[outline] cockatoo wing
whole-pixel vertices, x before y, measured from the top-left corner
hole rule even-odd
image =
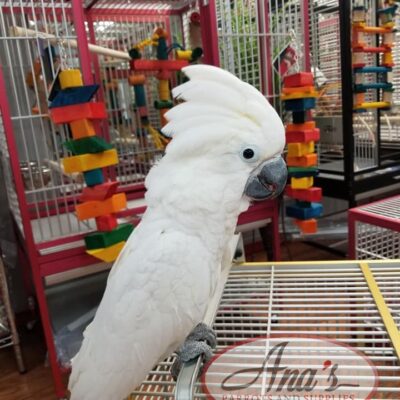
[[[70,382],[71,400],[122,400],[144,380],[148,372],[160,361],[177,349],[195,324],[201,320],[210,295],[211,266],[207,264],[207,250],[202,243],[178,231],[153,224],[141,224],[129,239],[117,263],[118,271],[111,274],[107,284],[107,288],[94,320],[88,327],[84,334],[85,339],[79,353],[73,361]],[[198,254],[206,255],[200,260]]]

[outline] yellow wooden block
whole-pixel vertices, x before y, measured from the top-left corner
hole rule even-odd
[[[123,248],[126,242],[122,241],[115,244],[109,247],[90,250],[86,250],[87,253],[105,262],[114,262]]]
[[[288,156],[291,157],[300,157],[304,155],[314,153],[315,150],[314,141],[309,141],[311,142],[299,143],[289,143],[288,146]]]
[[[127,202],[125,193],[118,193],[109,198],[105,200],[99,201],[88,201],[77,205],[75,209],[76,210],[77,218],[80,220],[84,220],[101,216],[112,214],[117,212],[127,207]]]
[[[100,153],[92,154],[87,154],[76,156],[68,157],[63,159],[64,172],[67,173],[79,172],[83,172],[108,166],[118,164],[118,155],[116,149],[112,149]]]
[[[298,178],[292,177],[291,180],[291,188],[294,189],[307,189],[313,186],[314,182],[312,175],[311,177],[306,177]]]
[[[74,139],[79,139],[84,137],[95,136],[96,134],[94,126],[91,120],[87,119],[79,119],[81,120],[72,121],[69,125]]]
[[[64,70],[60,72],[59,76],[59,80],[61,88],[62,89],[64,89],[72,87],[83,86],[83,82],[81,72],[79,69],[67,69],[69,70]]]

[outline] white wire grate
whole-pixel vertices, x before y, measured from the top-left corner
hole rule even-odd
[[[264,93],[279,112],[283,112],[280,97],[283,73],[279,60],[284,55],[292,54],[288,49],[289,47],[295,51],[301,65],[302,55],[301,43],[303,39],[301,13],[301,1],[280,1],[259,2],[255,0],[248,1],[244,0],[229,2],[222,0],[216,0],[220,60],[221,66],[257,88]],[[291,67],[295,68],[296,64],[292,62]]]
[[[400,227],[400,195],[395,197],[389,198],[378,202],[359,207],[359,210],[373,214],[379,216],[392,219],[399,222],[399,229]]]
[[[400,366],[380,316],[363,275],[357,264],[337,265],[333,264],[329,265],[321,263],[320,265],[275,265],[260,264],[234,265],[229,275],[214,323],[214,328],[218,338],[218,350],[247,339],[274,334],[304,334],[335,339],[356,348],[370,358],[377,368],[379,376],[379,385],[374,399],[398,399],[400,395]],[[373,273],[392,312],[395,321],[400,327],[400,270],[395,266],[386,268],[384,264],[376,264],[373,268]],[[156,368],[148,377],[144,385],[132,395],[132,399],[162,399],[174,396],[175,387],[167,373],[172,359]],[[194,399],[206,398],[199,383],[196,383]],[[299,361],[303,367],[307,366],[307,359]]]

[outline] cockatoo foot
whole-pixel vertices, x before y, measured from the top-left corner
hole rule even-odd
[[[177,356],[171,368],[171,374],[175,381],[177,379],[180,371],[184,363],[194,359],[203,354],[204,363],[206,363],[212,358],[213,354],[212,349],[216,347],[217,341],[215,333],[210,327],[203,323],[199,323],[193,330],[186,339],[184,343],[177,352]]]

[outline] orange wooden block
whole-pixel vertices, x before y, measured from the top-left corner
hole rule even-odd
[[[95,136],[96,134],[94,126],[92,122],[88,119],[79,119],[81,120],[72,121],[69,125],[74,139],[78,139],[86,137]]]
[[[313,86],[305,86],[301,87],[286,87],[282,88],[282,93],[285,94],[300,93],[298,92],[306,93],[313,92],[315,91],[315,87]]]
[[[286,160],[288,166],[297,167],[304,167],[313,166],[317,165],[317,154],[313,153],[312,154],[308,154],[300,157],[287,157]]]
[[[293,131],[297,131],[306,130],[315,129],[316,126],[315,121],[308,121],[301,124],[288,124],[286,127],[286,131],[288,132]]]
[[[76,206],[76,210],[77,216],[79,220],[84,220],[97,217],[115,213],[125,208],[126,208],[127,202],[125,193],[119,193],[103,201],[90,201],[80,204]]]
[[[303,233],[309,234],[318,232],[317,231],[317,223],[316,219],[302,220],[295,219],[294,221],[295,223]]]

